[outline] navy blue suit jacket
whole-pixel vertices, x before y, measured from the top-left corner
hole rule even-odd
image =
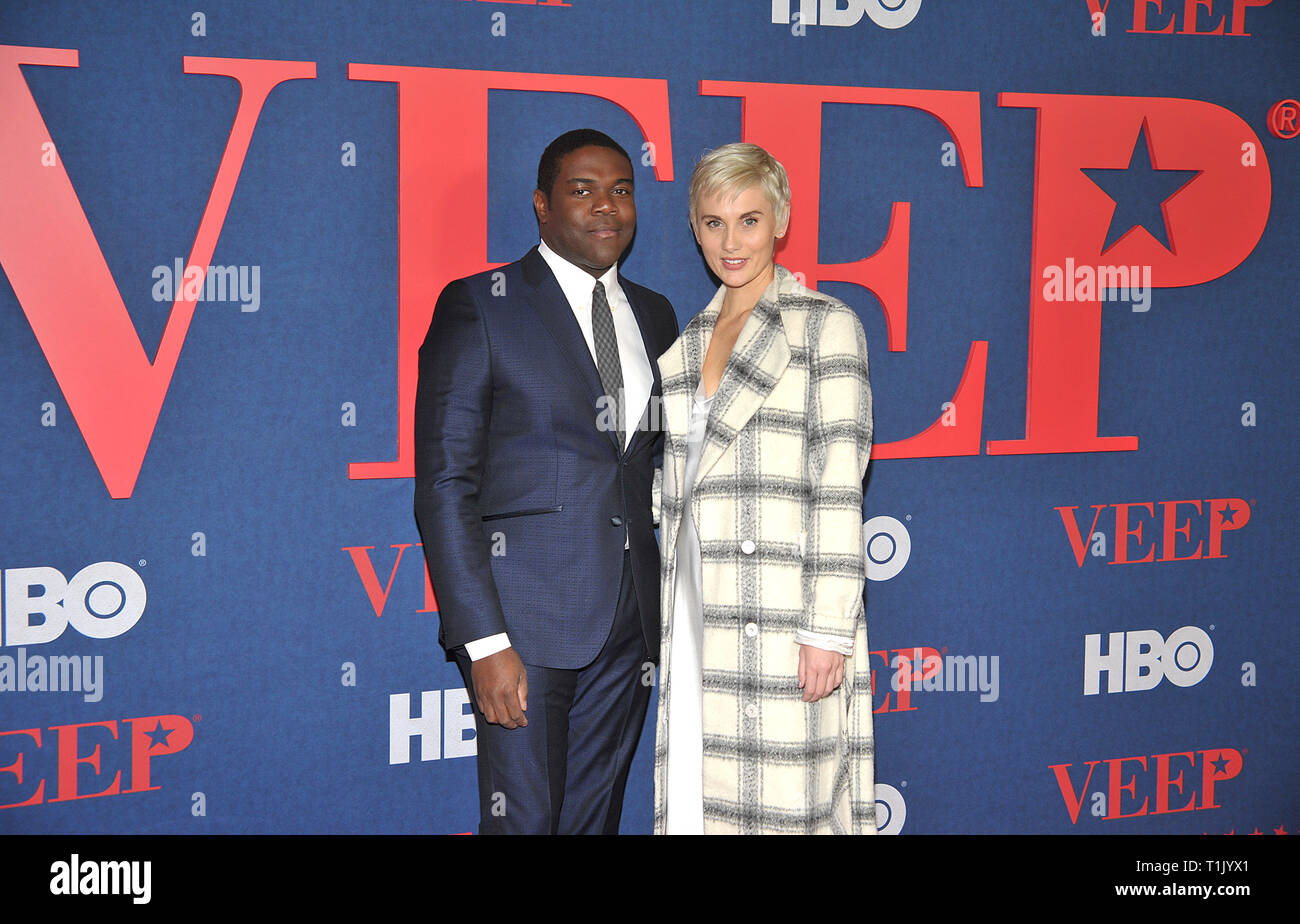
[[[663,451],[657,414],[644,416],[626,452],[597,424],[603,387],[577,320],[550,268],[535,248],[515,264],[450,283],[440,296],[420,356],[415,425],[416,447],[415,511],[439,607],[441,643],[449,651],[476,639],[506,632],[522,661],[546,667],[574,669],[588,665],[600,651],[612,625],[621,580],[626,529],[637,601],[651,658],[657,660],[659,641],[659,556],[651,515],[652,480]],[[661,386],[656,360],[678,337],[677,318],[665,297],[618,277],[636,318],[653,374],[650,410],[658,407]]]

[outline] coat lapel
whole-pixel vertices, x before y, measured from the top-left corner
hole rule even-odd
[[[737,339],[712,403],[698,475],[702,480],[761,406],[789,364],[790,352],[779,308],[779,291],[785,271],[779,267],[776,276],[752,311]],[[708,326],[711,333],[723,293],[721,289],[706,311],[713,310]],[[698,380],[708,342],[705,338],[696,363],[693,367]]]
[[[665,465],[671,463],[674,477],[672,481],[678,495],[682,492],[687,447],[686,443],[693,399],[699,381],[704,349],[707,344],[717,312],[711,303],[710,307],[694,317],[687,325],[681,335],[656,363],[661,378],[662,396],[662,413],[665,441],[664,453]],[[671,542],[676,528],[666,538]]]
[[[645,306],[634,294],[632,288],[620,273],[619,284],[630,305],[641,335],[642,342],[652,373],[652,382],[649,400],[639,420],[636,424],[632,439],[628,445],[628,452],[632,451],[638,440],[647,439],[653,440],[657,435],[658,422],[651,416],[656,397],[662,395],[662,382],[660,369],[654,358],[656,347],[653,327]]]

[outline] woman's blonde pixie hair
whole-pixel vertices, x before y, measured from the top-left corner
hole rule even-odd
[[[773,208],[777,227],[787,222],[790,205],[790,190],[787,174],[783,166],[763,148],[751,143],[733,143],[718,147],[706,153],[695,166],[689,186],[689,215],[692,227],[695,227],[699,204],[703,198],[717,194],[735,195],[754,185],[760,186]]]

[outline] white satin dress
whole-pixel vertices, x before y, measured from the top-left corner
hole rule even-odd
[[[670,667],[672,678],[672,693],[668,704],[666,830],[667,834],[703,834],[702,757],[703,753],[702,710],[702,567],[699,540],[691,509],[691,502],[698,471],[710,406],[716,394],[704,398],[702,382],[694,397],[687,435],[687,449],[682,489],[685,510],[677,537]]]

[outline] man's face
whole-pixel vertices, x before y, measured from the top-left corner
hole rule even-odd
[[[635,230],[636,216],[631,163],[618,152],[605,147],[587,146],[571,152],[561,159],[557,178],[548,196],[541,189],[534,192],[534,201],[542,240],[558,255],[598,278],[617,261],[630,242]]]

